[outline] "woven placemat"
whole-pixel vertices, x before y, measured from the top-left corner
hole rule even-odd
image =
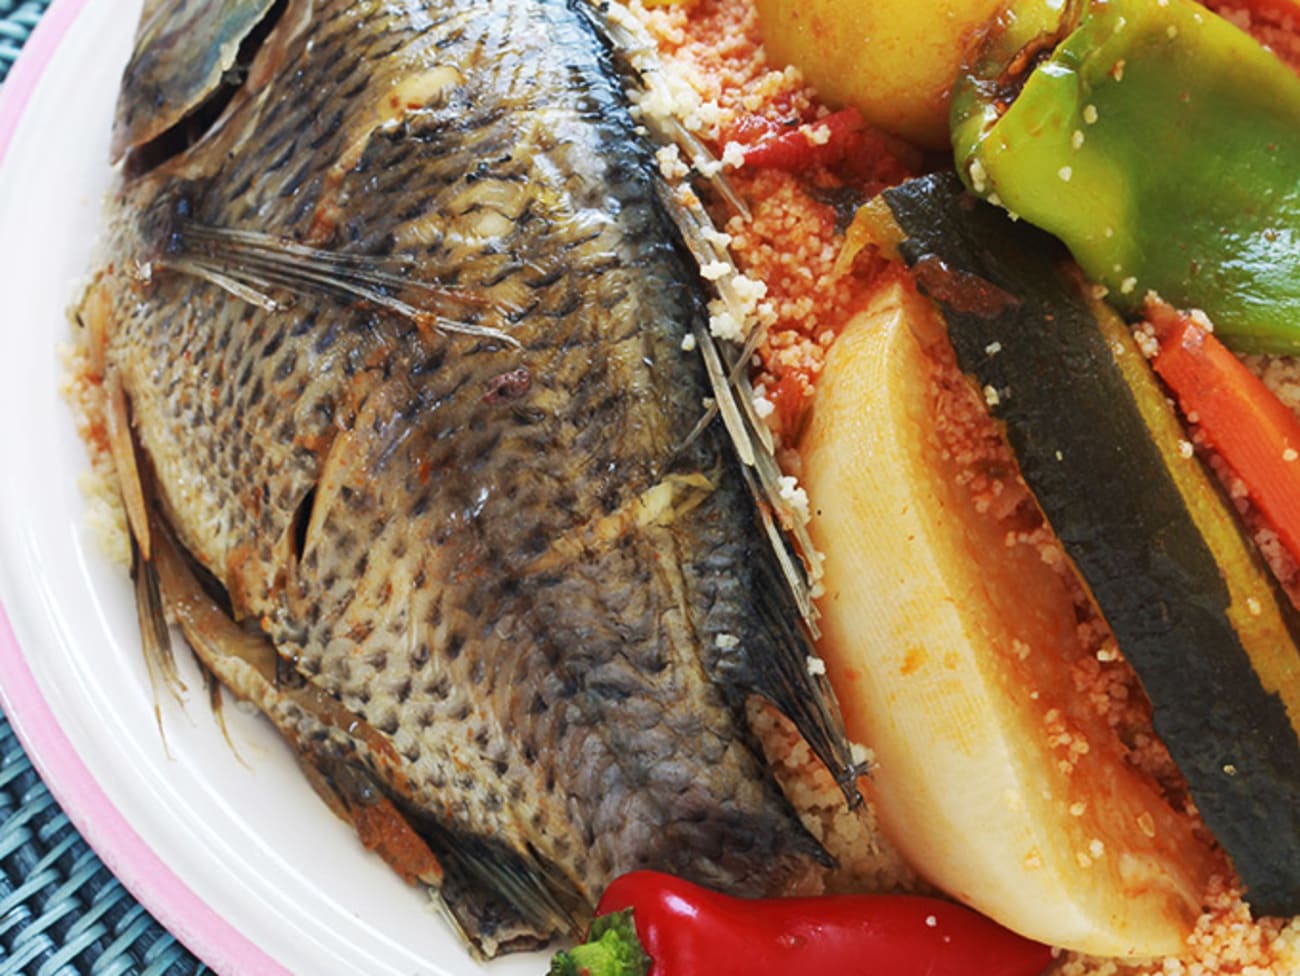
[[[0,0],[0,83],[4,79],[22,47],[48,5],[49,0],[25,0],[21,2],[14,0]]]
[[[130,974],[177,976],[208,971],[134,900],[78,834],[38,776],[6,720],[0,719],[0,976],[124,976]]]
[[[210,972],[165,930],[122,886],[84,841],[50,794],[15,737],[7,720],[0,714],[0,976],[183,976]],[[47,6],[50,0],[0,0],[0,84]]]

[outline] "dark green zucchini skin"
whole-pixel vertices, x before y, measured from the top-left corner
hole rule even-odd
[[[1280,697],[1264,689],[1226,613],[1230,597],[1215,559],[1185,505],[1104,339],[1067,253],[1055,239],[966,194],[955,176],[940,173],[885,192],[885,200],[905,237],[898,250],[943,314],[962,370],[999,394],[991,412],[1003,422],[1025,479],[1096,600],[1154,704],[1154,726],[1184,773],[1201,814],[1232,859],[1257,914],[1290,916],[1300,912],[1300,741]],[[1280,602],[1296,653],[1297,618],[1283,597]]]

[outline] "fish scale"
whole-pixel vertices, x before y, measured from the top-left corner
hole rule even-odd
[[[653,148],[636,129],[607,45],[576,0],[502,0],[476,5],[288,0],[222,116],[199,142],[148,169],[154,147],[139,147],[110,209],[109,257],[82,309],[109,308],[105,360],[126,391],[148,491],[178,541],[219,583],[235,617],[275,645],[281,693],[236,668],[218,673],[304,748],[307,764],[349,763],[371,774],[448,865],[443,895],[464,931],[486,951],[556,934],[524,896],[535,890],[588,907],[616,874],[650,865],[747,895],[780,892],[825,860],[766,770],[744,711],[754,694],[798,709],[815,748],[841,771],[852,767],[826,687],[804,667],[810,649],[720,422],[686,442],[711,392],[701,362],[680,347],[703,314],[700,279],[657,195]],[[151,34],[154,73],[213,38],[163,29]],[[302,705],[296,686],[322,692],[387,742],[383,745]],[[123,145],[157,137],[141,130],[129,73],[119,120]],[[182,71],[166,112],[179,116],[211,95]]]

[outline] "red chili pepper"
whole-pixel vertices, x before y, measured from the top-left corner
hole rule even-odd
[[[653,961],[649,976],[968,976],[1039,976],[1052,961],[1050,948],[1015,935],[973,911],[943,900],[913,896],[856,895],[757,900],[731,898],[665,874],[642,870],[617,878],[601,897],[598,916],[630,909],[638,936]]]

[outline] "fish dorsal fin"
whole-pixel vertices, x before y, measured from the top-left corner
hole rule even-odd
[[[660,199],[699,268],[701,281],[714,290],[707,317],[697,315],[692,338],[703,359],[713,399],[690,437],[694,438],[719,416],[739,459],[742,475],[755,502],[761,529],[773,555],[772,573],[766,563],[759,570],[760,603],[770,628],[792,652],[757,661],[738,648],[737,672],[751,675],[756,691],[788,716],[835,778],[851,805],[861,802],[857,782],[867,767],[854,759],[825,672],[812,657],[819,632],[817,603],[823,571],[822,559],[809,534],[806,495],[779,466],[773,437],[759,411],[749,372],[768,323],[761,307],[762,286],[741,273],[728,248],[728,236],[720,232],[690,182],[693,173],[745,221],[749,219],[748,207],[727,178],[724,166],[682,120],[656,107],[675,103],[660,87],[666,84],[656,43],[624,6],[611,0],[599,3],[573,0],[608,45],[621,70],[640,120],[659,142],[676,147],[689,165],[686,175],[674,181],[662,176],[657,183]]]
[[[710,323],[697,322],[695,340],[705,362],[714,400],[696,431],[720,414],[764,513],[765,527],[803,620],[814,638],[818,635],[814,589],[821,576],[821,559],[807,531],[807,513],[793,502],[794,495],[775,458],[775,443],[755,404],[755,392],[749,380],[749,366],[764,337],[765,323],[756,308],[750,281],[740,273],[719,230],[687,180],[674,184],[660,179],[659,196],[700,269],[710,269],[704,280],[711,282],[717,298],[710,305]],[[611,1],[596,5],[580,1],[578,5],[618,55],[642,120],[660,141],[676,145],[692,167],[733,210],[748,220],[749,210],[726,177],[724,166],[677,117],[646,109],[649,103],[667,103],[672,99],[650,97],[663,78],[656,43],[624,7]]]

